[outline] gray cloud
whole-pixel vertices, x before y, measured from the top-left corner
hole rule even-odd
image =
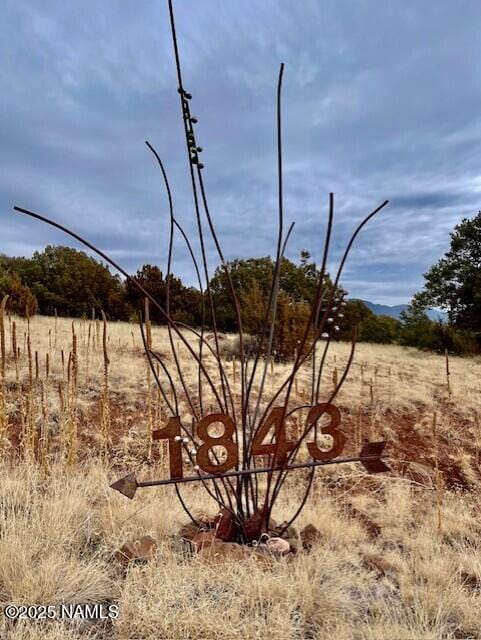
[[[391,203],[359,237],[342,279],[352,295],[386,303],[405,302],[422,284],[422,274],[447,249],[451,227],[478,210],[481,192],[481,45],[477,34],[481,11],[478,0],[384,3],[368,0],[352,3],[280,0],[232,2],[222,0],[181,0],[176,9],[185,85],[193,94],[192,110],[198,116],[197,139],[204,148],[205,177],[211,207],[227,258],[274,254],[277,207],[275,128],[275,94],[279,62],[286,63],[283,102],[286,223],[297,221],[286,255],[294,259],[307,247],[316,258],[320,255],[329,191],[336,193],[336,223],[330,266],[334,268],[346,241],[360,219],[387,197]],[[86,1],[77,5],[56,0],[5,0],[0,14],[0,135],[0,195],[1,253],[28,255],[48,243],[72,243],[53,230],[10,214],[13,203],[51,215],[89,238],[133,271],[147,261],[165,264],[168,233],[167,202],[156,163],[143,142],[148,138],[157,148],[168,169],[178,218],[192,237],[196,229],[183,141],[166,3],[149,0],[141,4]],[[189,256],[179,240],[174,271],[194,284]],[[211,267],[217,263],[213,243],[207,243]]]

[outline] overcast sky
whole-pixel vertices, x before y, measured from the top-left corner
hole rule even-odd
[[[331,270],[356,223],[386,198],[391,203],[359,236],[342,281],[351,296],[389,304],[406,303],[423,282],[422,274],[447,250],[451,228],[464,217],[472,217],[481,207],[481,1],[475,0],[244,0],[177,0],[176,14],[185,88],[192,93],[191,110],[198,119],[197,142],[203,146],[204,177],[212,212],[227,259],[275,254],[277,207],[275,104],[278,67],[284,61],[283,112],[285,211],[286,223],[297,222],[286,255],[295,261],[304,248],[319,262],[330,190],[335,193],[336,215]],[[147,138],[158,150],[169,174],[177,216],[192,237],[196,231],[171,43],[166,0],[114,1],[2,0],[0,14],[0,253],[28,256],[48,244],[79,245],[49,227],[10,212],[14,204],[46,214],[84,235],[132,272],[148,261],[165,268],[168,233],[167,201],[156,162],[143,143]],[[174,271],[190,284],[195,281],[189,256],[180,240],[176,244]],[[209,245],[210,264],[215,265],[214,248]]]

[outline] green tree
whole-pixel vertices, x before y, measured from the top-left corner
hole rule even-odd
[[[362,322],[376,316],[361,300],[348,300],[343,310],[344,318],[340,320],[339,324],[340,328],[339,338],[342,340],[351,340],[354,327],[359,328]]]
[[[276,329],[274,335],[274,350],[276,354],[276,358],[282,360],[289,360],[294,357],[305,332],[305,327],[310,315],[311,309],[310,305],[303,302],[296,302],[291,299],[282,291],[279,297],[277,317],[276,318]],[[312,337],[312,330],[311,328],[308,340]]]
[[[391,344],[397,341],[401,327],[401,323],[395,318],[384,315],[377,316],[373,314],[366,317],[360,322],[359,331],[359,341],[364,342]]]
[[[144,264],[141,269],[137,271],[133,278],[165,309],[166,289],[162,273],[156,265]],[[126,299],[136,314],[141,310],[143,313],[145,296],[130,280],[125,283]],[[151,320],[158,323],[166,323],[160,312],[155,306],[150,305],[150,314]]]
[[[451,324],[458,329],[471,331],[481,334],[481,210],[473,219],[463,219],[461,223],[456,226],[450,235],[451,241],[449,250],[424,276],[426,281],[423,290],[414,296],[413,305],[421,309],[434,306],[447,310]]]
[[[68,247],[58,246],[47,246],[43,252],[35,252],[31,259],[19,258],[11,259],[11,269],[15,270],[24,285],[28,286],[37,299],[40,314],[53,315],[56,309],[59,315],[75,317],[89,316],[93,307],[98,311],[102,308],[110,319],[125,319],[128,314],[122,282],[118,276],[112,275],[107,267],[84,253]]]
[[[292,358],[299,342],[302,338],[306,322],[309,318],[318,283],[319,271],[307,251],[302,251],[299,265],[285,258],[281,262],[279,278],[279,286],[273,348],[278,359]],[[233,260],[228,266],[230,277],[239,304],[243,330],[252,335],[261,336],[275,269],[275,262],[269,257]],[[211,280],[210,285],[215,307],[218,329],[235,332],[239,329],[227,275],[224,268],[218,267]],[[344,293],[340,287],[336,293],[336,299],[341,300]],[[327,287],[331,287],[332,283],[326,274],[325,283]],[[322,317],[327,299],[325,295],[320,317]],[[266,329],[266,335],[270,332],[269,318]]]
[[[169,309],[171,317],[176,321],[198,326],[201,322],[202,297],[199,291],[191,287],[186,287],[179,278],[169,275]],[[156,300],[163,309],[167,311],[167,279],[156,265],[145,264],[135,275],[134,279]],[[126,298],[129,304],[136,313],[144,308],[145,295],[130,280],[125,283]],[[158,324],[166,324],[165,318],[158,308],[151,304],[150,313],[152,321]]]
[[[400,333],[400,344],[407,346],[413,346],[419,348],[432,348],[432,333],[434,322],[430,320],[424,311],[418,307],[410,305],[406,310],[401,312],[402,327]]]
[[[260,335],[262,331],[262,324],[265,312],[266,300],[260,284],[256,279],[250,283],[249,288],[241,290],[239,297],[240,299],[240,307],[242,311],[243,331],[251,335]]]
[[[257,258],[245,259],[237,259],[229,263],[229,271],[235,292],[239,300],[245,300],[246,296],[255,295],[257,300],[255,305],[258,315],[257,321],[261,321],[265,311],[274,274],[275,264],[271,256]],[[291,302],[309,304],[313,300],[317,284],[319,273],[314,263],[309,262],[310,257],[309,253],[304,251],[301,255],[301,264],[297,265],[285,257],[281,263],[279,281],[279,293],[287,296]],[[238,330],[235,310],[226,273],[222,267],[218,267],[211,280],[210,286],[214,300],[217,321],[220,328],[227,331],[234,331]],[[242,318],[249,316],[252,322],[252,310],[248,310],[242,305]],[[255,287],[255,292],[249,293]]]
[[[33,316],[37,311],[38,307],[36,298],[28,287],[22,284],[17,273],[13,272],[8,272],[0,266],[0,301],[5,295],[9,296],[7,308],[12,313],[22,316]]]
[[[478,350],[478,346],[472,333],[458,329],[440,321],[432,321],[428,317],[422,310],[414,306],[410,306],[406,311],[401,313],[402,325],[399,334],[400,335],[399,342],[406,346],[411,346],[423,349],[427,349],[443,353],[446,349],[450,352],[462,355],[472,355]]]

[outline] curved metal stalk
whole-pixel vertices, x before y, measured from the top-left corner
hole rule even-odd
[[[233,394],[231,390],[227,376],[218,352],[213,349],[209,343],[204,337],[203,326],[201,328],[201,332],[200,334],[187,324],[175,320],[175,324],[188,330],[198,337],[206,347],[209,349],[216,359],[219,365],[219,371],[224,380],[232,409],[232,415],[235,415],[235,408]],[[185,242],[193,262],[199,285],[199,289],[203,298],[203,289],[202,289],[200,273],[197,261],[188,237],[184,230],[174,217],[174,224],[178,229],[182,236]]]
[[[329,195],[329,206],[328,219],[325,237],[323,254],[319,278],[319,282],[322,283],[326,274],[326,270],[333,224],[334,216],[334,195],[331,191]],[[312,369],[311,400],[311,402],[314,402],[314,387],[315,383],[316,357],[316,340],[313,344]],[[325,297],[321,295],[318,302],[314,322],[314,326],[317,328],[319,321],[319,316],[323,299]]]
[[[175,415],[179,415],[179,409],[177,396],[171,375],[158,355],[149,348],[147,342],[143,326],[142,319],[140,325],[141,334],[145,352],[146,352],[150,367],[158,386],[161,391],[166,402],[171,412]],[[162,367],[168,378],[172,388],[175,402],[175,407],[173,407],[165,394],[152,361],[152,355]],[[213,484],[216,493],[215,497],[206,486],[206,489],[211,496],[218,502],[220,506],[227,508],[232,509],[232,503],[227,488],[226,490],[229,506],[229,508],[223,501],[222,495],[214,480]],[[195,440],[192,434],[181,424],[181,428],[189,439],[191,443],[195,445]],[[193,458],[188,450],[187,451],[190,461],[194,464]],[[178,492],[177,484],[176,486],[176,491]],[[184,510],[186,506],[183,504]]]
[[[256,402],[251,424],[255,424],[263,394],[269,364],[269,360],[272,349],[275,330],[275,326],[277,307],[277,301],[279,286],[279,278],[274,278],[275,285],[273,295],[274,302],[271,326],[269,333],[268,347]],[[283,258],[286,246],[295,223],[291,223],[283,245],[281,249],[280,258],[280,262]],[[252,425],[247,442],[247,455],[249,456],[252,445],[253,432]],[[258,480],[257,475],[254,476],[255,492],[255,496],[258,496]],[[257,497],[253,500],[255,501],[254,510],[258,510]],[[248,460],[252,460],[255,468],[255,460],[248,456]],[[261,349],[259,345],[258,355]]]
[[[173,9],[172,0],[168,0],[170,21],[176,68],[178,83],[178,89],[181,105],[187,153],[189,158],[189,169],[191,180],[191,185],[194,203],[203,266],[206,283],[206,291],[208,296],[213,328],[215,347],[220,359],[220,353],[215,308],[210,288],[210,281],[205,248],[204,239],[194,172],[190,150],[189,135],[193,136],[193,128],[192,119],[187,99],[185,97],[186,93],[183,87],[182,76]],[[221,376],[221,383],[225,406],[227,406],[227,400],[223,380]],[[197,149],[194,156],[198,165]]]
[[[145,141],[146,145],[153,153],[160,167],[167,193],[168,198],[170,223],[168,252],[166,282],[166,312],[170,317],[170,285],[171,267],[173,248],[174,219],[173,208],[173,202],[169,183],[164,166],[157,152],[149,142]],[[184,378],[172,334],[172,328],[169,323],[167,326],[170,345],[181,384],[192,412],[196,420],[200,419],[191,397],[189,389]],[[201,399],[201,394],[199,388],[199,402]],[[201,352],[198,359],[201,361]],[[200,411],[202,411],[202,406],[200,403]]]
[[[164,363],[162,361],[156,354],[151,351],[148,345],[143,327],[143,323],[140,312],[139,315],[139,325],[143,344],[150,368],[160,392],[170,411],[174,414],[178,414],[178,401],[174,383],[170,374]],[[162,367],[169,381],[172,393],[173,393],[175,406],[173,407],[159,379],[152,360],[152,356],[157,360]]]
[[[283,252],[282,244],[283,228],[283,186],[282,163],[282,121],[281,110],[282,84],[284,68],[284,63],[281,63],[278,76],[276,108],[277,136],[277,159],[278,181],[278,222],[277,241],[276,258],[272,282],[261,331],[260,342],[254,362],[249,384],[247,390],[246,404],[250,396],[252,386],[254,383],[256,370],[264,342],[267,325],[272,310],[274,317],[277,309],[277,304]],[[266,357],[266,366],[264,372],[264,376],[267,368],[267,361],[271,354],[275,320],[273,320],[271,326],[269,334],[269,342]],[[251,423],[251,428],[256,419],[259,403],[259,395],[254,417]],[[292,224],[284,243],[284,248],[292,229]],[[249,440],[249,447],[252,440],[252,436]]]

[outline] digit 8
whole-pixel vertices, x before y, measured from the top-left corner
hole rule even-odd
[[[221,413],[207,415],[196,424],[196,436],[204,442],[198,449],[196,455],[196,462],[206,473],[215,474],[221,474],[235,467],[238,462],[238,449],[237,445],[233,440],[233,436],[236,430],[235,424],[229,416]],[[215,446],[222,446],[227,452],[227,458],[223,463],[217,464],[213,464],[209,458],[209,451]],[[221,422],[224,427],[224,433],[218,437],[213,437],[209,435],[208,428],[211,424],[217,422]]]
[[[315,460],[329,460],[335,458],[341,454],[345,444],[346,438],[342,432],[336,429],[340,422],[341,418],[340,412],[334,405],[327,403],[321,403],[311,408],[308,415],[307,420],[309,426],[316,422],[324,413],[330,416],[330,423],[326,426],[320,428],[321,434],[330,435],[333,439],[333,446],[328,450],[324,450],[320,449],[315,441],[307,443],[307,447],[310,454]]]

